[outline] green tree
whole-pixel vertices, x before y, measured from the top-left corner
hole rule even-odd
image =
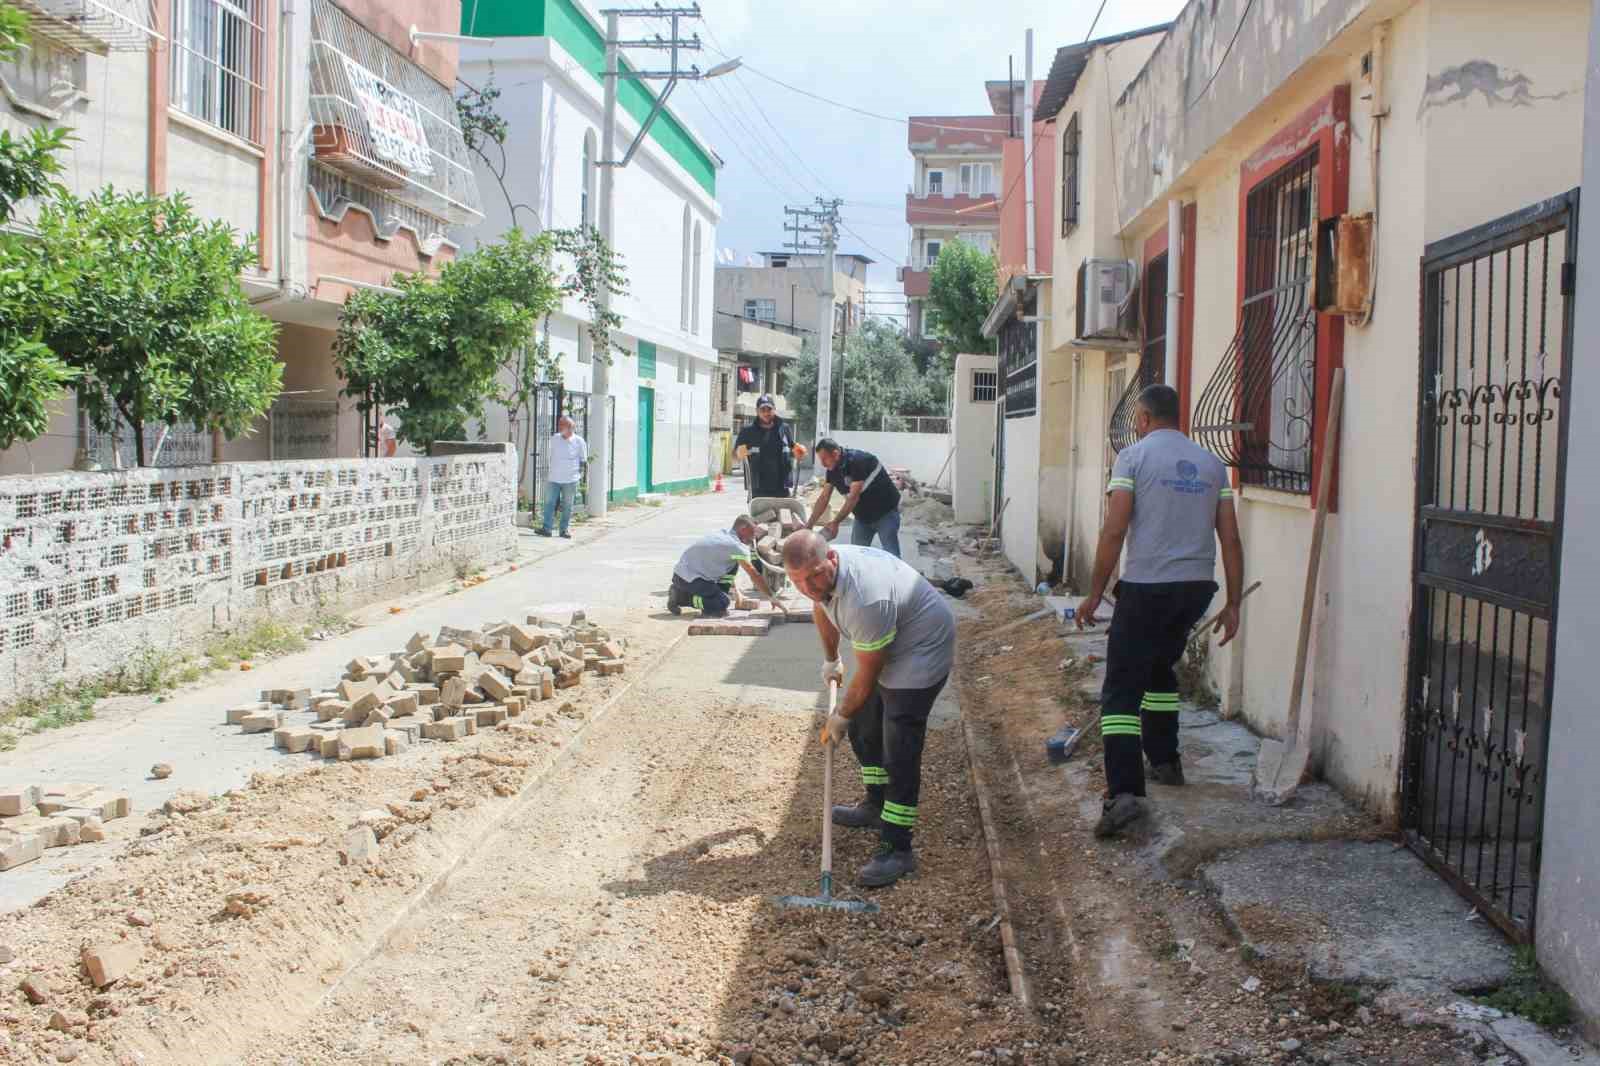
[[[71,275],[32,254],[27,237],[13,233],[0,233],[0,450],[41,436],[48,428],[52,405],[76,375],[42,340],[40,318],[54,307]],[[10,222],[19,201],[61,190],[54,178],[63,170],[58,154],[69,139],[66,129],[35,129],[24,138],[14,138],[9,130],[0,130],[0,225]],[[14,59],[26,42],[27,17],[13,7],[0,5],[0,61]]]
[[[617,314],[599,312],[599,287],[605,284],[614,294],[627,290],[617,259],[593,231],[550,231],[531,237],[513,228],[499,244],[485,245],[444,266],[436,278],[420,274],[395,276],[395,293],[367,290],[352,295],[345,305],[335,346],[335,362],[345,388],[369,422],[376,409],[392,410],[400,420],[397,436],[421,450],[440,440],[464,437],[468,423],[483,420],[484,404],[492,400],[529,413],[534,385],[551,371],[548,347],[536,338],[540,318],[560,309],[565,296],[576,296],[592,310],[590,331],[597,357],[610,359],[612,331],[621,323]]]
[[[896,326],[881,319],[868,319],[848,338],[842,353],[835,353],[833,391],[836,399],[843,390],[844,415],[836,430],[878,430],[885,415],[946,413],[945,378],[920,372],[909,342]],[[804,426],[815,422],[818,362],[815,346],[808,340],[786,377],[785,395],[798,421]]]
[[[981,251],[966,241],[952,240],[943,246],[932,268],[926,304],[929,328],[951,353],[982,353],[992,350],[992,342],[983,337],[981,327],[997,297],[995,260],[992,255]]]
[[[159,198],[107,189],[87,199],[61,194],[41,210],[33,252],[42,268],[70,274],[42,328],[42,340],[80,373],[79,398],[96,428],[109,433],[120,419],[133,430],[138,464],[146,464],[144,426],[188,422],[233,438],[246,433],[281,391],[281,366],[276,359],[276,325],[250,307],[238,280],[242,270],[255,261],[253,240],[241,240],[227,223],[200,218],[182,194]]]

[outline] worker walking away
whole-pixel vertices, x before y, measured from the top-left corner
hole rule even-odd
[[[879,549],[852,546],[832,548],[821,534],[806,529],[790,536],[784,543],[784,564],[789,579],[814,602],[813,615],[825,658],[822,669],[823,684],[845,680],[838,647],[842,638],[850,640],[856,662],[850,681],[824,729],[825,743],[836,743],[848,737],[861,768],[866,797],[854,806],[835,806],[830,815],[837,826],[878,829],[880,841],[876,856],[859,872],[860,885],[881,887],[917,871],[911,840],[917,822],[922,753],[929,715],[953,665],[956,632],[953,613],[938,592],[910,565]]]
[[[741,461],[749,460],[750,483],[748,487],[751,499],[770,498],[788,498],[792,492],[792,474],[795,461],[804,457],[807,449],[795,442],[792,425],[777,416],[774,400],[770,394],[763,394],[757,399],[757,419],[742,428],[736,440],[735,456]]]
[[[844,497],[843,505],[833,519],[822,526],[829,540],[836,538],[841,522],[848,517],[854,518],[851,534],[851,545],[870,546],[875,534],[882,549],[898,558],[901,554],[898,536],[900,524],[900,494],[891,477],[877,458],[864,450],[844,448],[830,437],[816,442],[816,458],[826,471],[825,480],[807,524],[808,529],[816,526],[826,511],[834,491],[839,491]]]
[[[674,569],[668,593],[667,606],[671,614],[678,615],[685,606],[700,610],[702,617],[712,618],[725,616],[731,605],[744,606],[736,585],[736,572],[741,568],[748,574],[757,590],[770,601],[774,609],[787,613],[759,571],[752,564],[752,546],[759,537],[760,527],[749,515],[740,515],[729,529],[716,531],[701,538],[683,552]]]
[[[1231,490],[1223,463],[1179,431],[1179,396],[1172,387],[1156,383],[1140,392],[1133,424],[1139,441],[1117,454],[1089,592],[1076,611],[1079,629],[1095,623],[1108,580],[1126,544],[1126,555],[1109,632],[1101,715],[1107,789],[1096,837],[1113,837],[1146,815],[1144,756],[1149,758],[1152,778],[1161,785],[1182,786],[1184,779],[1178,740],[1179,695],[1175,667],[1185,652],[1190,632],[1215,596],[1216,544],[1221,543],[1227,598],[1214,627],[1226,645],[1238,633],[1244,557]]]

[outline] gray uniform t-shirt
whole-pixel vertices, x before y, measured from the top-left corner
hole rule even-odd
[[[1133,513],[1126,541],[1123,580],[1136,583],[1213,581],[1216,555],[1215,518],[1219,500],[1234,496],[1223,463],[1177,430],[1160,428],[1118,454],[1107,492],[1126,491],[1134,495]]]
[[[877,683],[888,689],[917,689],[930,687],[947,677],[952,666],[956,628],[951,610],[931,584],[906,562],[877,548],[841,546],[834,549],[838,556],[838,574],[832,594],[821,605],[825,614],[857,651],[888,650],[888,658]]]
[[[687,582],[703,579],[718,582],[727,575],[739,562],[751,562],[750,549],[730,530],[722,530],[704,536],[684,551],[674,569],[674,574]]]

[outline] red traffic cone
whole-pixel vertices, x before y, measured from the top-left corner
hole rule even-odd
[[[720,493],[725,491],[724,486],[723,475],[719,472],[716,477],[713,489],[713,492]]]

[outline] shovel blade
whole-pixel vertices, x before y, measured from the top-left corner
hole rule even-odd
[[[1307,770],[1310,750],[1304,745],[1293,742],[1287,743],[1278,740],[1264,739],[1261,744],[1252,788],[1252,792],[1256,798],[1270,806],[1279,806],[1289,801],[1294,795]]]

